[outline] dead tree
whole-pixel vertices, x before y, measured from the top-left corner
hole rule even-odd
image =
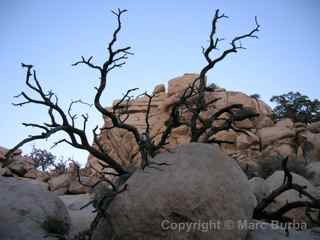
[[[183,92],[177,101],[171,106],[169,117],[165,123],[165,128],[160,137],[159,141],[155,142],[150,130],[149,118],[152,100],[156,96],[145,93],[144,95],[149,99],[145,118],[146,128],[141,134],[136,127],[126,123],[129,116],[129,108],[132,98],[131,93],[138,89],[129,89],[120,100],[110,109],[105,108],[101,101],[101,97],[107,86],[107,79],[111,71],[122,67],[131,53],[129,46],[121,48],[115,48],[115,44],[122,26],[121,17],[127,10],[111,11],[116,16],[117,24],[110,41],[107,46],[107,54],[105,62],[101,65],[97,65],[92,61],[93,57],[86,58],[82,56],[80,61],[76,62],[72,66],[85,65],[99,73],[99,83],[97,87],[93,105],[111,124],[101,129],[101,133],[115,129],[123,129],[131,133],[139,147],[141,157],[143,161],[142,168],[148,167],[151,163],[161,165],[167,163],[153,163],[148,159],[154,157],[168,142],[170,135],[175,128],[186,126],[191,130],[190,142],[221,143],[213,137],[218,132],[231,129],[240,132],[246,132],[233,126],[235,122],[258,116],[254,111],[245,108],[240,104],[232,104],[216,111],[205,119],[202,113],[220,99],[206,100],[206,93],[215,89],[206,86],[206,76],[209,71],[231,54],[245,48],[241,45],[241,40],[252,38],[257,38],[256,34],[261,28],[255,17],[255,26],[249,33],[234,37],[230,43],[231,47],[225,50],[215,58],[210,57],[213,52],[219,53],[218,45],[224,39],[217,37],[217,25],[219,21],[227,16],[216,11],[212,21],[209,39],[209,44],[206,48],[202,48],[203,55],[207,63],[202,69],[198,78],[189,86]],[[99,141],[98,126],[92,130],[94,144],[89,143],[87,135],[87,124],[89,117],[86,113],[81,115],[82,123],[80,127],[75,123],[78,115],[72,113],[73,104],[88,104],[80,100],[72,101],[65,111],[59,104],[58,97],[54,92],[45,90],[42,86],[32,65],[22,63],[22,67],[26,70],[26,85],[36,96],[30,96],[24,91],[15,97],[24,99],[13,105],[22,107],[27,104],[39,104],[48,110],[49,121],[43,124],[35,123],[22,123],[26,127],[31,127],[43,131],[39,134],[31,135],[21,141],[6,154],[7,159],[5,165],[10,164],[11,158],[16,150],[26,144],[41,139],[46,139],[60,132],[66,133],[68,137],[55,142],[53,146],[64,143],[79,149],[85,150],[97,158],[103,165],[103,174],[101,180],[110,183],[112,190],[105,200],[101,202],[104,206],[106,201],[108,205],[115,195],[126,190],[126,184],[121,190],[118,185],[103,176],[109,175],[128,178],[128,172],[117,160],[112,158]],[[258,204],[254,211],[254,219],[277,220],[282,222],[291,221],[284,215],[289,211],[296,208],[303,207],[310,209],[320,209],[320,201],[305,190],[306,187],[293,183],[292,176],[287,167],[287,158],[283,163],[283,168],[285,175],[283,184]],[[302,196],[308,197],[309,201],[299,201],[288,203],[276,211],[268,212],[267,208],[279,195],[288,190],[295,190]],[[183,111],[190,113],[191,117],[190,121],[186,121],[182,116]],[[219,126],[213,125],[217,121],[224,121]],[[103,210],[97,209],[99,214],[103,214]],[[320,221],[316,219],[311,220],[315,223]],[[306,214],[310,217],[309,210]],[[79,181],[81,182],[79,173],[78,175]]]
[[[260,27],[255,17],[255,26],[250,32],[233,38],[230,43],[231,47],[225,50],[215,58],[210,57],[213,52],[219,53],[218,45],[224,39],[217,37],[217,25],[219,21],[227,16],[216,11],[212,21],[208,47],[201,49],[207,63],[202,69],[199,76],[191,85],[186,88],[178,100],[171,106],[170,115],[165,124],[165,129],[157,143],[151,135],[149,118],[152,100],[155,95],[143,94],[149,99],[145,118],[146,128],[141,134],[135,126],[126,123],[129,116],[129,108],[132,98],[131,94],[138,88],[128,90],[120,100],[111,108],[105,108],[101,101],[101,97],[107,86],[107,80],[111,72],[125,65],[129,55],[132,55],[131,48],[127,46],[120,48],[114,48],[122,27],[122,15],[127,11],[118,9],[111,12],[116,16],[117,24],[110,41],[107,46],[107,55],[105,61],[100,65],[95,64],[92,57],[86,58],[82,56],[80,60],[74,63],[73,66],[84,65],[99,73],[99,80],[93,104],[95,108],[110,124],[100,129],[101,133],[115,129],[122,129],[131,133],[138,145],[144,168],[153,164],[162,165],[167,163],[155,163],[150,161],[168,142],[172,130],[184,125],[189,127],[191,131],[191,142],[204,142],[208,143],[219,142],[212,136],[220,131],[232,129],[236,131],[243,131],[234,127],[234,122],[257,116],[255,112],[247,110],[240,104],[234,104],[220,109],[207,118],[203,118],[202,114],[214,103],[220,99],[206,101],[206,93],[215,90],[206,86],[206,76],[209,71],[231,54],[245,48],[241,45],[241,40],[252,38],[257,38],[256,34]],[[88,104],[80,100],[72,101],[65,111],[59,104],[58,97],[54,92],[45,90],[38,79],[32,65],[22,63],[22,67],[26,70],[26,78],[25,82],[27,86],[35,96],[31,96],[24,91],[15,97],[24,99],[13,105],[22,107],[27,104],[36,104],[42,106],[48,110],[49,121],[43,124],[35,123],[22,123],[26,127],[31,127],[43,131],[39,134],[31,135],[20,142],[8,152],[6,164],[10,164],[10,156],[19,148],[26,144],[37,140],[46,139],[60,132],[66,133],[67,137],[54,143],[52,147],[65,143],[79,149],[85,150],[97,158],[103,164],[103,176],[107,175],[127,178],[128,171],[116,160],[112,158],[99,141],[98,126],[92,130],[93,138],[93,145],[88,141],[87,132],[88,113],[80,115],[82,122],[79,127],[75,120],[80,116],[71,112],[74,104]],[[191,121],[185,121],[181,116],[183,111],[191,112]],[[101,181],[106,181],[111,185],[115,192],[122,192],[107,178],[102,177]],[[217,127],[213,123],[218,120],[224,120],[223,124]]]
[[[24,92],[15,97],[22,97],[23,101],[13,104],[16,106],[23,106],[27,104],[38,104],[47,108],[50,121],[44,124],[32,123],[23,123],[24,126],[36,128],[43,131],[37,135],[32,135],[24,139],[7,153],[7,160],[11,156],[14,151],[27,143],[42,139],[46,139],[59,132],[63,132],[67,134],[68,138],[64,138],[54,143],[55,146],[61,143],[66,143],[76,148],[85,150],[103,162],[106,169],[114,169],[113,175],[120,175],[128,173],[114,158],[113,160],[101,145],[98,139],[97,127],[92,130],[95,147],[90,144],[87,137],[87,123],[89,118],[87,114],[82,114],[81,117],[83,121],[81,127],[76,127],[75,120],[79,115],[71,113],[73,104],[86,104],[80,100],[71,102],[66,112],[59,104],[57,95],[51,91],[46,91],[41,85],[37,78],[36,72],[32,65],[22,64],[22,67],[26,69],[26,85],[38,98],[32,97]],[[114,49],[114,44],[116,43],[118,35],[121,29],[121,15],[127,11],[119,9],[111,12],[117,17],[117,26],[113,34],[112,39],[108,45],[108,55],[105,62],[100,66],[96,65],[92,63],[92,56],[87,59],[81,56],[81,60],[73,64],[73,66],[83,64],[99,72],[100,76],[100,80],[99,84],[96,88],[96,94],[94,100],[94,107],[104,116],[112,120],[113,128],[120,128],[125,129],[133,133],[138,142],[140,135],[135,127],[127,124],[117,116],[116,112],[111,112],[104,108],[101,102],[101,96],[105,89],[108,75],[111,71],[124,65],[128,55],[132,54],[129,47],[120,48]],[[128,91],[121,101],[125,101],[128,97],[128,94],[135,89]]]
[[[150,136],[150,125],[148,121],[148,117],[150,110],[153,95],[144,94],[150,99],[147,106],[146,123],[146,130],[143,134],[144,140],[140,142],[144,144],[145,154],[143,158],[144,166],[149,165],[148,156],[154,157],[159,151],[162,148],[168,143],[168,139],[173,129],[185,125],[191,130],[191,142],[224,143],[211,137],[220,131],[232,129],[233,131],[248,133],[235,127],[234,122],[258,116],[258,114],[250,109],[246,109],[240,104],[234,104],[225,107],[217,111],[206,119],[202,117],[202,113],[208,110],[209,107],[219,100],[218,98],[210,101],[206,101],[206,93],[215,90],[206,86],[206,75],[211,70],[220,62],[224,60],[230,54],[235,53],[244,48],[240,41],[249,38],[258,38],[256,34],[259,31],[260,27],[255,17],[255,27],[249,33],[238,36],[232,39],[230,43],[231,47],[225,50],[217,58],[212,58],[211,55],[214,51],[218,51],[219,43],[225,39],[217,37],[217,25],[220,19],[229,17],[223,14],[219,14],[217,9],[213,18],[209,38],[209,44],[206,48],[202,47],[202,52],[208,64],[203,67],[198,78],[194,80],[192,84],[186,88],[178,100],[171,106],[170,115],[166,123],[166,127],[161,136],[159,142],[154,142],[154,136]],[[191,121],[184,121],[181,116],[184,109],[191,114]],[[224,120],[223,124],[217,127],[213,123],[218,120]],[[228,118],[222,117],[227,114]],[[233,142],[224,142],[228,144]]]
[[[138,88],[128,90],[120,100],[111,108],[105,108],[100,99],[107,87],[107,80],[111,72],[125,65],[129,55],[132,55],[130,46],[119,48],[115,47],[122,24],[122,16],[127,11],[118,9],[111,12],[116,16],[117,23],[110,42],[107,45],[107,55],[104,62],[100,65],[95,64],[92,57],[86,58],[82,56],[80,60],[74,63],[73,66],[84,65],[99,73],[99,80],[94,99],[93,105],[109,124],[100,130],[102,134],[113,129],[121,129],[130,132],[138,145],[142,161],[142,168],[149,167],[153,164],[163,165],[167,163],[155,163],[150,160],[163,148],[167,145],[171,134],[174,129],[184,125],[190,128],[191,134],[191,142],[204,142],[209,143],[218,142],[213,136],[220,131],[232,129],[236,131],[243,131],[234,127],[234,122],[257,116],[255,112],[247,110],[240,104],[234,104],[220,109],[207,118],[203,118],[202,114],[219,99],[208,101],[206,99],[207,92],[215,90],[206,86],[206,74],[228,56],[244,48],[240,40],[251,38],[257,38],[256,34],[260,27],[255,17],[255,26],[250,32],[233,38],[230,43],[231,47],[225,50],[215,58],[210,57],[213,52],[219,53],[218,45],[224,39],[217,37],[217,25],[219,21],[227,16],[216,11],[212,21],[209,39],[209,44],[206,48],[202,48],[202,52],[207,63],[202,69],[199,76],[191,85],[187,87],[177,101],[171,106],[169,115],[159,141],[155,142],[154,138],[151,134],[151,127],[149,121],[152,101],[155,95],[143,94],[149,99],[145,117],[146,129],[142,133],[134,126],[126,123],[129,116],[129,108],[132,98],[131,94]],[[98,126],[91,130],[93,135],[93,144],[89,143],[87,135],[87,123],[89,118],[88,114],[81,114],[82,124],[76,124],[77,114],[72,113],[72,107],[76,104],[89,105],[81,100],[72,101],[65,111],[60,105],[58,97],[54,92],[45,90],[38,79],[32,65],[22,63],[22,67],[26,70],[26,78],[25,82],[27,86],[35,96],[31,96],[24,91],[15,97],[24,99],[13,105],[22,107],[27,104],[36,104],[42,106],[48,110],[49,121],[45,123],[22,123],[26,127],[31,127],[43,131],[39,134],[31,135],[20,142],[6,154],[7,160],[5,164],[9,164],[14,151],[26,144],[37,140],[46,139],[60,132],[65,133],[67,137],[54,143],[52,147],[65,143],[79,149],[85,150],[98,159],[103,167],[101,178],[96,184],[105,181],[111,186],[110,192],[96,204],[97,215],[96,219],[92,224],[93,229],[98,219],[104,216],[106,208],[116,195],[126,190],[127,185],[124,183],[130,174],[117,160],[111,157],[99,140]],[[191,121],[185,121],[182,116],[183,111],[191,112]],[[112,182],[107,176],[118,176],[118,182]],[[217,126],[213,125],[216,120],[223,121],[222,125]],[[81,183],[79,169],[77,168],[79,182]]]
[[[94,106],[101,114],[111,122],[111,126],[106,127],[101,129],[101,131],[107,131],[114,128],[124,129],[132,133],[136,141],[140,148],[140,153],[143,160],[143,168],[149,165],[149,156],[154,157],[167,143],[167,141],[173,129],[186,124],[191,130],[191,142],[199,141],[199,138],[204,135],[203,142],[217,142],[209,137],[220,131],[231,129],[238,131],[242,131],[234,127],[233,122],[239,120],[235,110],[239,110],[243,109],[241,104],[235,104],[221,109],[207,119],[201,118],[201,113],[207,110],[210,105],[220,99],[214,99],[213,101],[207,102],[205,98],[206,92],[210,90],[206,87],[205,79],[207,72],[231,53],[235,53],[239,50],[244,48],[241,44],[241,40],[247,38],[257,38],[255,33],[259,31],[259,25],[256,18],[255,21],[256,27],[248,33],[234,38],[231,42],[231,48],[224,51],[219,57],[213,59],[209,56],[214,50],[218,50],[218,43],[224,39],[216,37],[217,22],[222,18],[227,18],[225,14],[219,15],[219,10],[216,10],[212,23],[208,47],[203,49],[203,54],[208,64],[201,70],[199,78],[194,81],[192,85],[186,88],[184,92],[180,98],[171,108],[170,116],[166,123],[166,127],[158,143],[155,143],[150,135],[149,113],[153,96],[145,94],[149,99],[146,116],[146,131],[140,134],[136,127],[125,123],[129,116],[128,110],[129,104],[132,98],[131,93],[137,89],[131,89],[126,92],[122,99],[109,110],[103,107],[100,99],[106,87],[108,75],[111,71],[124,65],[128,56],[132,54],[129,46],[121,48],[114,49],[114,45],[118,39],[118,35],[121,29],[121,15],[127,11],[119,9],[111,12],[117,17],[117,26],[113,33],[112,38],[107,47],[108,53],[106,60],[101,66],[97,65],[92,62],[93,57],[85,58],[81,56],[81,60],[73,64],[73,66],[83,64],[99,72],[100,80],[94,100]],[[59,132],[64,132],[68,134],[69,139],[64,138],[54,144],[55,146],[61,143],[67,143],[74,147],[85,150],[103,162],[104,169],[111,169],[116,172],[104,172],[109,174],[119,176],[127,172],[116,160],[111,158],[99,141],[97,132],[98,127],[92,130],[94,138],[94,143],[95,147],[89,143],[86,133],[86,127],[88,119],[88,115],[81,115],[83,121],[82,128],[76,127],[75,120],[79,115],[70,113],[74,104],[86,104],[80,100],[71,102],[66,113],[59,104],[57,95],[51,91],[46,92],[41,85],[37,78],[36,72],[31,65],[22,64],[22,67],[26,69],[26,85],[40,98],[32,98],[24,92],[15,97],[24,97],[23,101],[13,105],[20,106],[31,103],[42,105],[48,109],[48,114],[50,118],[50,122],[42,124],[32,123],[22,123],[27,127],[33,127],[44,131],[38,135],[32,135],[26,138],[19,143],[7,153],[8,157],[17,149],[27,143],[40,139],[47,139],[52,135]],[[183,122],[180,115],[182,107],[192,113],[191,122]],[[230,116],[221,127],[214,127],[213,122],[217,120],[221,120],[220,116],[224,115],[227,112]],[[242,116],[241,120],[256,116],[255,112]],[[58,122],[56,115],[63,121]]]
[[[320,199],[318,199],[307,191],[306,192],[306,187],[293,182],[293,177],[289,170],[287,166],[288,156],[282,160],[282,167],[284,174],[283,184],[274,190],[265,198],[260,202],[259,202],[254,211],[253,218],[260,220],[264,220],[270,222],[274,220],[283,223],[290,222],[294,220],[285,215],[290,211],[294,209],[305,207],[306,209],[306,215],[310,220],[313,223],[320,225],[320,219],[315,219],[311,216],[310,212],[314,209],[320,211]],[[308,200],[301,200],[288,203],[278,209],[274,211],[268,211],[267,207],[275,201],[275,199],[283,193],[291,190],[298,192],[300,197],[304,197]]]

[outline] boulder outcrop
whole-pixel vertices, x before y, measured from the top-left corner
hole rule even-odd
[[[112,227],[112,236],[118,239],[216,239],[224,240],[229,239],[243,239],[247,232],[238,228],[228,229],[223,227],[206,231],[200,228],[189,231],[185,229],[180,231],[174,228],[178,223],[187,222],[193,223],[200,222],[207,223],[211,221],[217,224],[225,221],[250,220],[253,212],[255,200],[246,177],[236,162],[220,151],[218,147],[206,144],[195,143],[191,144],[180,145],[170,153],[166,152],[156,156],[154,161],[158,163],[165,162],[170,165],[157,166],[143,170],[137,170],[128,180],[128,189],[117,196],[111,204],[108,211]],[[104,226],[99,229],[110,229],[109,221],[104,221]],[[94,233],[98,236],[102,234]]]
[[[94,219],[95,215],[93,205],[92,207],[92,204],[87,204],[92,201],[92,197],[88,194],[78,194],[76,195],[62,195],[58,197],[62,200],[66,207],[70,216],[71,221],[70,234],[72,236],[77,236],[77,235],[89,230],[91,224]],[[85,206],[85,205],[89,205],[84,208],[81,208]]]
[[[3,168],[1,167],[3,166],[2,162],[6,159],[5,155],[8,151],[9,150],[3,147],[0,147],[0,176],[15,176],[24,177],[29,171],[34,170],[34,161],[31,159],[27,157],[22,155],[22,151],[18,150],[14,152],[12,157],[10,160],[10,164]]]
[[[222,88],[216,87],[211,91],[206,92],[206,98],[208,101],[217,99],[204,115],[209,115],[222,108],[234,104],[241,104],[259,114],[259,116],[254,118],[235,122],[236,127],[247,132],[247,134],[230,130],[217,133],[214,137],[219,140],[222,140],[234,142],[234,144],[221,143],[221,148],[232,157],[238,161],[243,168],[248,166],[252,169],[256,169],[257,160],[265,156],[288,156],[293,159],[297,158],[303,161],[320,161],[320,124],[318,123],[307,125],[299,123],[294,123],[289,119],[283,119],[277,122],[272,121],[272,109],[264,102],[240,92],[228,91]],[[151,104],[150,113],[150,128],[154,141],[158,141],[161,135],[164,130],[165,122],[168,119],[170,107],[177,101],[183,92],[198,76],[197,74],[184,74],[184,75],[173,79],[168,82],[168,87],[167,92],[164,85],[160,85],[156,86],[153,92],[157,93]],[[99,138],[102,144],[108,151],[113,158],[117,160],[125,167],[138,166],[141,160],[138,147],[132,134],[120,129],[113,129],[109,132],[105,131],[100,134]],[[147,97],[139,97],[130,101],[127,113],[129,113],[128,123],[136,126],[141,133],[145,130],[146,125],[145,121],[148,99]],[[188,143],[190,131],[187,127],[183,126],[173,130],[169,139],[166,148],[173,148],[175,145]],[[88,164],[93,169],[101,170],[101,165],[95,157],[89,155]],[[188,120],[188,114],[184,112],[181,114]],[[105,119],[105,126],[108,126],[109,122]],[[220,124],[217,122],[213,124]]]

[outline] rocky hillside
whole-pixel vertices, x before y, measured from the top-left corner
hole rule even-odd
[[[230,141],[234,144],[221,144],[222,149],[239,162],[241,166],[255,168],[258,159],[275,156],[288,156],[293,159],[298,159],[303,161],[320,160],[320,121],[307,126],[301,123],[293,123],[290,119],[286,119],[276,122],[272,121],[272,109],[264,102],[240,92],[228,91],[222,88],[215,88],[214,91],[205,92],[207,101],[218,98],[219,100],[215,102],[208,111],[208,115],[222,108],[232,104],[239,103],[245,107],[253,110],[260,115],[254,118],[236,122],[235,126],[240,129],[245,130],[247,134],[236,132],[232,130],[224,131],[220,132],[214,136],[217,140]],[[153,91],[156,95],[151,104],[150,121],[150,128],[155,141],[159,140],[160,135],[164,129],[164,124],[169,116],[169,109],[177,100],[186,87],[190,85],[198,75],[194,74],[184,74],[184,75],[173,79],[168,82],[168,89],[162,84],[155,87]],[[117,129],[100,134],[100,140],[105,147],[114,159],[118,159],[124,166],[138,165],[140,161],[140,157],[138,153],[138,147],[134,140],[132,135],[126,131]],[[129,116],[127,123],[135,125],[142,133],[146,127],[145,118],[148,102],[148,97],[140,97],[130,101],[128,110]],[[168,148],[189,142],[189,129],[183,126],[174,130],[171,135],[169,141]],[[100,169],[101,167],[97,159],[90,155],[88,161],[88,165],[95,169]],[[188,118],[188,113],[185,112],[183,117]],[[105,120],[105,126],[108,126],[109,122]],[[113,105],[117,103],[116,100]]]

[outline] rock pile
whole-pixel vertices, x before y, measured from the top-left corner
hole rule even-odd
[[[222,149],[232,157],[238,161],[243,167],[248,166],[252,168],[256,168],[257,160],[265,156],[287,156],[305,161],[309,161],[320,160],[320,122],[307,125],[300,123],[294,123],[289,119],[284,119],[278,122],[273,122],[272,117],[273,113],[271,108],[261,100],[249,96],[241,92],[227,91],[222,88],[215,88],[214,91],[206,92],[206,99],[210,100],[218,98],[219,100],[214,103],[207,113],[208,115],[222,108],[232,104],[241,104],[245,107],[251,109],[260,115],[254,118],[236,122],[236,127],[246,131],[247,134],[236,132],[232,130],[219,132],[215,136],[216,140],[231,141],[235,144],[221,144]],[[167,92],[164,85],[159,85],[154,88],[156,95],[151,103],[150,120],[150,128],[156,142],[159,138],[164,129],[164,123],[168,119],[170,106],[175,103],[185,88],[191,84],[199,76],[196,74],[184,74],[183,76],[173,79],[168,82],[168,88]],[[125,130],[117,129],[113,129],[108,132],[104,131],[100,136],[100,140],[102,144],[108,151],[113,158],[118,160],[124,166],[137,166],[140,162],[140,156],[138,152],[138,147],[132,135]],[[145,118],[148,102],[148,97],[140,97],[130,101],[128,110],[129,116],[127,123],[135,125],[142,133],[146,127]],[[189,143],[189,130],[185,125],[174,130],[170,136],[168,148],[173,148],[175,145]],[[101,166],[95,157],[89,156],[88,161],[88,165],[95,169],[101,169]],[[110,123],[105,119],[106,126]],[[187,119],[187,113],[183,113]]]
[[[63,194],[77,194],[88,193],[91,185],[95,184],[96,178],[92,175],[92,171],[89,169],[80,169],[80,183],[78,177],[76,167],[71,161],[65,173],[58,173],[54,171],[43,172],[35,168],[35,164],[33,160],[27,156],[23,156],[21,150],[17,150],[14,154],[14,156],[10,159],[11,163],[7,166],[3,168],[3,162],[5,159],[5,155],[9,149],[0,146],[0,176],[9,177],[14,177],[18,179],[25,180],[34,180],[41,183],[44,188],[48,190],[52,191],[60,195]]]
[[[3,162],[5,159],[5,155],[7,152],[9,150],[3,147],[0,147],[0,176],[9,176],[22,177],[41,180],[42,181],[48,181],[50,177],[46,174],[40,171],[36,170],[34,166],[35,164],[33,160],[27,157],[22,155],[22,151],[21,150],[17,150],[13,155],[11,162],[8,166],[4,167],[3,166]]]

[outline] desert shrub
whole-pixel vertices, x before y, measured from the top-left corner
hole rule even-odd
[[[48,216],[46,220],[42,223],[42,227],[49,235],[53,235],[62,237],[66,235],[68,233],[69,229],[69,225],[62,220],[56,217],[50,216]]]
[[[258,160],[258,165],[257,172],[259,177],[266,178],[273,174],[274,172],[278,170],[282,170],[282,163],[283,157],[281,156],[272,156],[268,157],[264,157]],[[288,162],[288,167],[290,171],[306,178],[306,179],[310,179],[313,175],[309,173],[306,168],[305,162],[297,159],[290,159]]]
[[[34,161],[35,165],[36,168],[43,171],[47,171],[50,167],[54,166],[55,161],[56,157],[52,153],[47,151],[47,150],[40,149],[33,146],[33,148],[31,152],[28,156],[29,157]]]
[[[253,94],[251,95],[250,96],[250,97],[255,99],[258,100],[262,97],[258,94]]]
[[[289,118],[296,122],[301,122],[308,123],[315,122],[320,120],[320,101],[317,99],[311,100],[309,97],[298,92],[291,92],[277,96],[273,96],[270,100],[278,105],[274,107],[273,111],[277,120],[284,118]]]
[[[207,90],[212,91],[216,90],[216,89],[220,88],[217,84],[213,83],[211,83],[211,84],[207,86]]]
[[[67,172],[67,164],[72,161],[73,162],[79,166],[81,165],[74,160],[70,158],[69,157],[66,161],[62,155],[58,160],[57,157],[50,152],[44,149],[40,149],[33,146],[33,148],[30,154],[26,155],[33,160],[35,164],[35,168],[45,172],[45,171],[52,170],[59,175],[59,174],[63,174]]]

